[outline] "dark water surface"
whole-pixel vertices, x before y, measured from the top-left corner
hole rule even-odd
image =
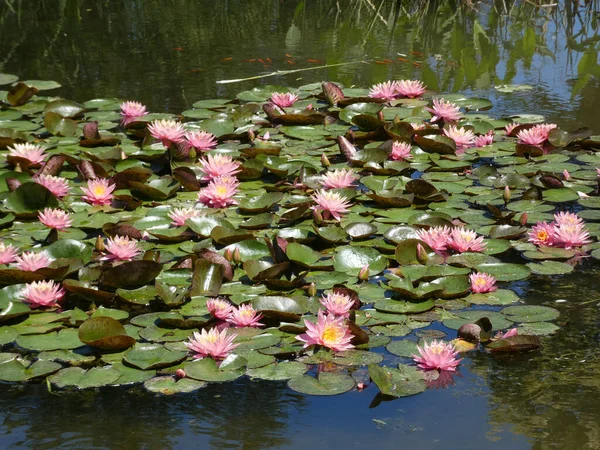
[[[98,0],[6,0],[0,3],[0,72],[16,73],[23,79],[54,79],[65,86],[54,93],[79,101],[107,96],[143,101],[153,111],[181,112],[202,98],[233,97],[235,93],[262,84],[302,85],[327,79],[363,87],[392,78],[418,78],[438,92],[458,91],[492,99],[495,107],[488,113],[499,116],[516,113],[542,114],[567,129],[587,126],[599,133],[600,69],[598,62],[600,3],[558,1],[558,7],[533,7],[531,3],[487,2],[472,9],[458,2],[403,2],[372,0],[258,0],[254,1]],[[561,311],[561,331],[545,340],[542,352],[500,358],[479,354],[466,356],[454,386],[372,406],[376,386],[335,397],[308,397],[287,389],[285,383],[242,381],[221,385],[212,384],[194,394],[170,397],[155,396],[138,387],[53,394],[43,385],[0,385],[0,449],[104,448],[108,449],[265,448],[500,449],[600,449],[600,334],[598,264],[587,260],[573,275],[515,283],[511,286],[526,303],[552,305]],[[363,62],[229,84],[216,84],[218,80],[252,77],[272,72],[359,61]],[[532,85],[532,90],[513,94],[500,93],[494,86],[515,83]]]

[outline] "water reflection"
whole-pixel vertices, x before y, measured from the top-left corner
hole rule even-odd
[[[211,1],[156,0],[100,1],[82,0],[36,1],[13,0],[0,3],[0,71],[14,72],[25,78],[53,78],[66,85],[61,94],[80,100],[101,96],[135,98],[148,104],[153,109],[181,112],[197,100],[219,96],[233,97],[235,93],[262,83],[278,83],[296,86],[325,79],[366,86],[389,78],[410,77],[423,79],[431,88],[442,92],[471,90],[495,100],[495,114],[519,111],[546,114],[567,126],[596,125],[590,116],[598,97],[598,0],[557,2],[555,7],[537,8],[532,3],[506,0],[469,6],[470,2],[435,1],[297,0]],[[364,60],[364,64],[333,67],[228,85],[216,84],[216,80],[245,78],[271,72]],[[493,86],[510,83],[525,83],[534,86],[534,90],[516,95],[498,94]]]

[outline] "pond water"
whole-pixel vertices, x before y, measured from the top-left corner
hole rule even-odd
[[[495,104],[490,114],[500,117],[511,112],[541,114],[567,130],[587,126],[599,133],[597,104],[600,100],[598,55],[600,3],[559,1],[556,7],[535,7],[529,2],[496,1],[471,7],[461,2],[419,2],[352,0],[289,0],[223,1],[131,0],[113,1],[59,0],[7,0],[0,5],[0,72],[15,73],[23,79],[54,79],[64,86],[53,93],[79,101],[108,96],[140,100],[153,111],[181,112],[200,99],[233,97],[237,92],[262,84],[302,85],[327,79],[361,87],[394,78],[418,78],[435,90],[488,98]],[[91,390],[74,393],[50,393],[45,385],[0,385],[0,449],[98,448],[115,449],[242,448],[329,448],[333,445],[357,448],[479,449],[600,449],[600,383],[598,262],[584,261],[573,274],[533,279],[508,285],[527,303],[553,306],[561,311],[559,332],[545,339],[542,351],[495,359],[484,353],[467,355],[452,386],[378,404],[376,386],[332,397],[309,397],[289,390],[283,382],[260,382],[243,379],[232,384],[211,384],[193,394],[157,397],[140,388]],[[309,68],[314,69],[235,83],[216,83],[221,80],[255,77],[273,72]],[[506,84],[527,84],[532,89],[507,95],[495,87]]]

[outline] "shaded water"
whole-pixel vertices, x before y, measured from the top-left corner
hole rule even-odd
[[[527,3],[497,2],[471,9],[456,2],[332,1],[183,1],[167,0],[77,1],[6,1],[0,4],[0,72],[16,73],[23,79],[55,79],[64,85],[55,94],[82,101],[99,97],[118,97],[141,100],[153,111],[181,112],[200,99],[231,96],[262,83],[297,86],[326,79],[365,86],[391,78],[422,78],[429,87],[442,92],[459,91],[493,100],[495,107],[489,113],[500,116],[512,112],[543,114],[565,128],[590,127],[599,133],[597,104],[600,100],[598,54],[598,2],[559,2],[558,8],[536,8]],[[56,395],[47,392],[46,386],[0,386],[0,448],[96,448],[119,449],[218,448],[329,448],[332,444],[357,448],[482,449],[600,449],[599,323],[596,262],[588,261],[572,275],[516,283],[511,286],[527,303],[555,305],[561,312],[561,331],[545,340],[543,352],[494,359],[484,354],[468,355],[453,386],[369,407],[377,390],[373,385],[362,391],[329,398],[307,397],[286,389],[285,383],[241,381],[221,386],[212,384],[192,395],[159,398],[140,389],[108,389]],[[271,72],[358,61],[364,62],[230,84],[216,84],[217,80],[251,77]],[[501,94],[493,86],[510,83],[529,83],[534,89],[516,94]]]

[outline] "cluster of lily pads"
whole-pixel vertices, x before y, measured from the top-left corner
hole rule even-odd
[[[569,273],[583,258],[600,256],[598,176],[600,138],[586,130],[564,131],[537,115],[519,114],[503,119],[484,114],[493,105],[486,99],[431,93],[417,81],[388,82],[369,89],[343,88],[329,81],[300,87],[260,86],[229,99],[201,100],[179,115],[148,113],[143,105],[118,99],[96,99],[82,103],[39,94],[60,85],[0,73],[0,144],[1,245],[0,250],[0,381],[45,381],[53,388],[81,388],[142,383],[149,391],[167,393],[194,391],[207,383],[231,381],[243,376],[269,380],[288,380],[289,388],[309,394],[332,395],[375,383],[382,394],[399,397],[452,383],[452,372],[458,365],[457,352],[485,351],[491,354],[539,349],[541,337],[556,332],[557,309],[522,304],[509,282]]]

